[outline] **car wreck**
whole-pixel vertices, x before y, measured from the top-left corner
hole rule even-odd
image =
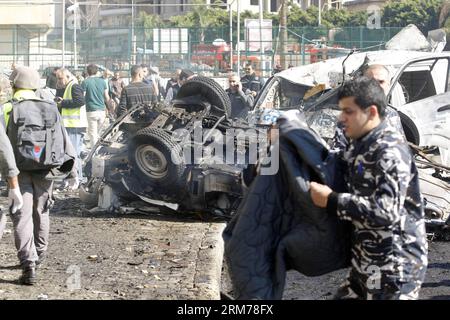
[[[431,235],[437,235],[449,240],[450,212],[450,91],[449,83],[450,67],[450,53],[412,50],[404,50],[398,47],[401,42],[398,38],[393,42],[397,47],[393,50],[382,50],[370,52],[351,53],[347,56],[294,68],[278,73],[269,80],[255,103],[255,115],[269,109],[281,111],[299,109],[305,116],[310,127],[314,130],[328,143],[333,139],[338,119],[339,111],[337,93],[340,86],[346,79],[357,76],[370,64],[381,64],[387,67],[392,77],[390,90],[387,96],[389,104],[398,110],[406,138],[415,154],[415,160],[419,170],[421,191],[424,197],[427,227]],[[426,38],[419,45],[426,48]],[[401,36],[410,35],[411,30],[407,30]]]
[[[188,212],[207,212],[229,217],[236,210],[243,193],[241,181],[242,174],[252,160],[251,151],[267,149],[266,128],[262,126],[255,127],[240,119],[230,119],[230,102],[227,94],[214,80],[203,77],[196,77],[181,87],[176,99],[169,106],[157,103],[150,105],[137,105],[123,115],[103,133],[95,147],[91,151],[85,162],[84,175],[89,179],[80,189],[80,199],[89,206],[98,206],[111,211],[118,209],[126,202],[139,199],[153,206],[163,206]]]
[[[89,206],[98,206],[108,210],[115,210],[128,201],[139,199],[156,206],[163,206],[189,212],[209,212],[230,217],[235,212],[243,196],[244,191],[243,182],[249,172],[252,177],[253,164],[267,155],[268,133],[272,123],[282,111],[296,109],[303,113],[309,126],[328,143],[333,138],[338,118],[337,90],[344,80],[361,74],[365,67],[371,64],[382,64],[388,68],[392,77],[388,101],[399,113],[406,138],[415,154],[416,163],[419,169],[421,188],[424,198],[427,224],[430,234],[450,238],[450,110],[448,102],[450,97],[449,77],[450,71],[450,53],[439,52],[442,48],[442,32],[433,32],[428,40],[413,26],[408,26],[386,44],[387,50],[353,53],[346,56],[286,70],[278,73],[269,79],[257,98],[253,110],[245,121],[241,119],[230,119],[230,102],[224,90],[212,79],[197,77],[186,83],[170,107],[158,104],[146,106],[135,106],[108,128],[88,156],[83,172],[89,181],[80,188],[80,198]],[[241,130],[245,132],[243,140],[225,133],[229,131]],[[225,159],[226,149],[231,143],[233,160]],[[201,128],[202,139],[194,141],[195,128]],[[256,147],[259,159],[251,159],[251,149]],[[196,157],[185,151],[197,149],[200,155]],[[220,148],[213,142],[222,141]],[[271,118],[267,122],[261,121],[264,117]],[[404,39],[417,39],[412,43]]]

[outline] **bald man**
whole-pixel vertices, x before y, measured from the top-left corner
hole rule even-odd
[[[375,79],[379,84],[383,90],[386,96],[388,94],[391,84],[391,79],[389,70],[383,65],[379,64],[375,64],[369,66],[364,73],[365,76]],[[385,116],[389,124],[398,130],[398,132],[405,136],[401,122],[400,117],[396,109],[392,106],[388,104],[386,108],[386,114]]]

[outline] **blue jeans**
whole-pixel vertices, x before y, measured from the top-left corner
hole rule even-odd
[[[80,156],[82,150],[83,144],[83,134],[85,130],[84,128],[66,128],[68,135],[69,138],[75,150],[77,156],[76,161],[77,170],[79,179],[80,183],[81,182],[83,177],[82,170],[82,162]]]

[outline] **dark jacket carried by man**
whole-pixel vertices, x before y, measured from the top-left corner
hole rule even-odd
[[[279,152],[280,157],[279,170],[273,175],[258,175],[251,185],[236,214],[224,230],[225,252],[234,291],[238,299],[281,299],[284,287],[286,271],[292,269],[309,276],[317,276],[349,266],[350,254],[349,224],[340,221],[336,215],[327,214],[326,209],[319,208],[314,205],[309,194],[309,182],[314,180],[322,183],[333,184],[333,166],[328,163],[328,149],[321,141],[320,137],[311,130],[298,112],[287,112],[278,121],[280,127]]]

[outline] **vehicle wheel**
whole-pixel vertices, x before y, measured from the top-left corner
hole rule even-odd
[[[398,110],[399,117],[400,115],[401,122],[407,141],[408,141],[416,145],[419,145],[420,141],[420,135],[416,126],[412,120],[405,114],[399,111]]]
[[[178,99],[188,97],[188,96],[199,95],[203,96],[212,106],[211,114],[222,117],[225,114],[229,118],[231,115],[231,103],[227,93],[216,81],[210,78],[205,77],[201,76],[197,76],[183,84],[179,90],[176,98]]]
[[[129,158],[134,172],[143,185],[157,186],[173,190],[180,186],[184,186],[183,175],[186,168],[184,161],[182,149],[178,143],[174,142],[169,134],[160,129],[147,127],[138,131],[135,136],[131,139],[131,143],[129,149]]]

